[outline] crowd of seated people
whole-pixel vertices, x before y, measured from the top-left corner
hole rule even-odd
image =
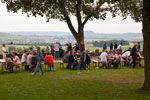
[[[108,64],[108,67],[112,67],[110,66],[112,65],[115,67],[113,68],[118,68],[118,65],[122,63],[122,61],[124,62],[124,66],[127,66],[135,68],[137,63],[138,63],[140,67],[141,65],[141,61],[143,58],[141,55],[140,51],[138,50],[140,50],[138,45],[136,44],[132,47],[134,48],[130,48],[122,53],[122,55],[119,49],[117,50],[113,49],[115,50],[111,49],[109,53],[107,50],[108,49],[104,49],[103,51],[98,58],[99,64],[101,63],[103,64],[102,67],[105,68],[107,67],[106,65]]]
[[[18,56],[15,50],[10,52],[10,57],[5,58],[6,62],[7,62],[7,66],[6,70],[11,70],[9,71],[13,72],[13,66],[20,67],[20,65],[25,66],[25,70],[29,70],[32,71],[36,68],[37,64],[37,51],[35,50],[32,49],[34,48],[29,48],[29,50],[24,50],[24,52],[21,57]],[[54,60],[52,55],[50,55],[48,47],[46,47],[46,53],[44,52],[42,52],[43,56],[43,61],[45,61],[45,65],[46,64],[50,67],[50,71],[52,66],[53,67],[53,71],[55,71],[55,65]],[[29,68],[30,65],[30,70]]]
[[[67,45],[66,50],[66,54],[64,55],[63,62],[66,63],[67,63],[67,69],[71,69],[71,66],[73,66],[73,70],[75,70],[80,69],[80,73],[82,69],[88,70],[86,71],[88,72],[89,71],[87,67],[87,65],[91,63],[91,59],[88,53],[89,53],[88,50],[85,50],[84,44],[85,43],[81,42],[80,47],[79,47],[77,43],[74,47],[71,47],[71,44]]]
[[[19,67],[21,64],[20,58],[18,56],[16,52],[11,52],[11,58],[6,58],[7,66],[6,70],[10,70],[8,71],[13,72],[13,66]]]
[[[105,70],[106,67],[111,67],[112,64],[114,68],[118,68],[118,66],[121,62],[121,55],[119,49],[116,53],[116,51],[112,51],[112,49],[109,53],[105,48],[98,58],[99,60],[99,64],[102,63],[103,65],[102,66]],[[108,63],[108,66],[107,65]]]
[[[80,69],[80,72],[83,68],[84,69],[88,71],[87,65],[91,63],[91,59],[88,50],[85,50],[84,44],[85,43],[81,42],[80,46],[76,43],[73,47],[71,43],[67,44],[66,43],[65,52],[65,56],[63,51],[62,53],[61,50],[61,44],[57,42],[55,46],[51,45],[51,50],[50,50],[48,46],[44,49],[42,49],[43,61],[45,61],[45,64],[47,64],[51,70],[55,71],[55,65],[53,57],[54,57],[56,54],[57,58],[63,56],[63,62],[66,63],[67,63],[67,69],[71,69],[72,68],[74,70]],[[123,52],[122,53],[121,44],[119,45],[121,46],[116,46],[113,50],[113,46],[110,46],[110,52],[107,51],[107,47],[105,42],[104,47],[104,49],[98,58],[98,62],[101,63],[103,68],[111,67],[113,65],[114,68],[118,68],[119,64],[121,64],[123,60],[124,62],[124,66],[127,66],[135,68],[138,62],[139,66],[141,66],[141,61],[143,58],[140,53],[140,48],[139,43],[134,45],[133,48],[129,48],[129,49]],[[15,46],[14,46],[12,42],[9,48],[9,52],[10,58],[7,58],[5,53],[8,53],[4,44],[2,49],[3,51],[3,58],[5,58],[8,63],[7,65],[7,69],[12,71],[12,67],[14,66],[18,67],[22,64],[24,67],[25,65],[25,70],[29,70],[33,71],[36,67],[38,61],[37,60],[37,51],[33,50],[33,48],[29,48],[29,50],[24,50],[24,52],[22,55],[21,60],[19,57],[16,52]],[[57,52],[59,47],[59,53],[55,54],[55,49]],[[51,53],[49,52],[51,51]],[[71,67],[72,66],[74,67]]]

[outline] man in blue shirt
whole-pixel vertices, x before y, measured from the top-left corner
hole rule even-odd
[[[37,63],[36,68],[34,73],[32,73],[32,75],[36,75],[37,72],[40,67],[41,73],[43,76],[44,74],[43,68],[41,63],[44,59],[43,55],[40,49],[40,47],[37,47]]]

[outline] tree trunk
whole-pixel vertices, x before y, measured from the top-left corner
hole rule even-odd
[[[84,25],[80,22],[78,22],[78,31],[77,33],[68,15],[66,14],[64,14],[65,19],[68,26],[71,32],[76,40],[76,41],[80,47],[81,40],[82,41],[84,42]]]
[[[78,30],[78,36],[77,40],[76,40],[79,46],[80,46],[82,40],[83,43],[84,41],[84,29],[83,25],[79,25]]]
[[[143,31],[144,45],[144,56],[145,60],[144,58],[145,64],[145,81],[143,87],[143,89],[150,90],[150,42],[149,44],[150,40],[149,37],[150,39],[150,12],[149,14],[150,8],[150,0],[143,0],[143,8],[144,6],[143,11]]]

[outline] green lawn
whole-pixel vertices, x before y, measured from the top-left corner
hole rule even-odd
[[[118,69],[97,69],[91,68],[90,72],[86,73],[84,70],[81,74],[77,74],[78,71],[67,70],[65,69],[60,69],[58,65],[56,65],[56,72],[45,72],[45,76],[41,76],[39,72],[36,76],[31,76],[31,72],[12,73],[8,73],[0,74],[0,100],[150,100],[150,91],[145,91],[141,89],[144,79],[144,68],[135,68],[137,69],[127,68],[123,67]]]

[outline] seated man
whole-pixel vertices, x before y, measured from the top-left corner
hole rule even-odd
[[[107,62],[108,54],[106,49],[104,49],[99,58],[99,62],[103,63],[103,67],[105,70]]]
[[[63,58],[63,63],[68,63],[69,61],[69,59],[70,51],[67,51]]]
[[[86,66],[90,65],[91,61],[91,56],[90,58],[89,51],[87,50],[85,51],[86,55],[85,65],[88,65]],[[84,69],[85,69],[85,68],[84,67]]]
[[[131,60],[130,58],[131,52],[132,51],[127,51],[122,54],[122,59],[126,61],[125,62],[124,66],[128,66]]]
[[[142,58],[140,51],[138,51],[137,54],[138,54],[137,58],[137,62],[141,68],[142,64],[141,66],[141,60],[145,58],[143,56]]]
[[[76,65],[74,56],[73,55],[72,51],[70,51],[69,57],[69,61],[67,67],[67,69],[71,69],[72,64],[73,66],[74,67],[72,68],[77,69],[77,65]]]
[[[31,61],[33,56],[33,52],[31,50],[29,54],[27,57],[27,65],[30,66],[31,65]]]
[[[10,70],[11,73],[13,70],[13,63],[11,58],[6,58],[7,67],[6,70]]]
[[[89,54],[89,51],[87,49],[85,53],[86,53],[86,59],[85,64],[90,64],[91,62],[91,58]]]
[[[118,66],[121,62],[121,57],[119,49],[115,55],[114,62],[114,68],[118,68]]]
[[[53,71],[55,71],[55,67],[54,63],[55,65],[53,58],[53,56],[48,53],[47,53],[44,59],[44,60],[48,65],[49,67],[50,65],[50,71],[52,66],[53,67]]]

